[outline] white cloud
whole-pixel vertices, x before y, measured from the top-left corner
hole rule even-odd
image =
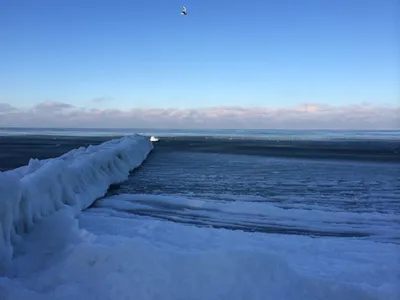
[[[362,103],[358,105],[335,106],[306,103],[295,107],[283,108],[253,107],[235,107],[231,106],[191,109],[162,109],[156,108],[123,110],[113,109],[87,109],[75,107],[67,103],[52,101],[46,101],[27,109],[19,109],[7,103],[0,103],[0,126],[45,127],[90,127],[115,128],[122,127],[178,128],[239,128],[248,129],[255,128],[290,129],[400,129],[400,107],[376,106],[370,103]]]
[[[0,114],[5,113],[7,113],[17,110],[17,109],[9,104],[5,103],[0,103]]]

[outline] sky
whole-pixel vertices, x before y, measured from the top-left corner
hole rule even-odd
[[[26,126],[141,127],[179,127],[252,128],[256,127],[309,128],[335,127],[377,129],[400,129],[399,111],[400,101],[400,0],[255,0],[251,1],[171,0],[136,1],[74,0],[0,0],[0,126]],[[179,15],[182,4],[187,7],[188,16]]]

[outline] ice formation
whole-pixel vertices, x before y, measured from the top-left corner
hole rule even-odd
[[[104,196],[110,185],[126,180],[131,170],[141,165],[153,147],[152,143],[148,137],[137,135],[131,135],[119,139],[111,140],[95,146],[83,147],[71,151],[57,158],[43,160],[31,159],[28,165],[8,172],[0,172],[0,269],[6,268],[13,254],[13,246],[17,243],[20,236],[30,230],[34,224],[43,218],[49,216],[66,207],[72,210],[76,214],[88,207],[98,198]]]

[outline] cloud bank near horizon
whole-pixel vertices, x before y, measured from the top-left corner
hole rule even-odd
[[[288,108],[248,107],[236,107],[224,106],[193,109],[177,109],[137,108],[128,110],[108,109],[90,109],[77,107],[70,104],[56,101],[44,101],[32,107],[24,109],[15,107],[6,103],[0,103],[0,127],[48,127],[89,128],[151,128],[224,129],[228,128],[243,129],[353,129],[400,130],[400,106],[393,107],[387,106],[379,106],[368,103],[362,103],[357,105],[335,106],[308,103]]]

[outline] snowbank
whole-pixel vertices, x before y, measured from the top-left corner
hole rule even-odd
[[[101,300],[136,299],[144,300],[163,299],[216,299],[327,300],[398,300],[398,290],[395,274],[399,274],[394,262],[396,246],[362,241],[347,241],[343,239],[315,239],[308,237],[282,236],[218,229],[202,228],[146,218],[123,217],[119,214],[114,216],[86,210],[76,218],[61,211],[39,222],[24,243],[26,254],[18,256],[14,262],[16,276],[0,278],[0,299],[5,300],[97,299]]]
[[[153,147],[149,138],[138,135],[133,135],[109,141],[99,145],[79,148],[71,151],[57,158],[44,160],[31,159],[28,165],[8,172],[0,172],[0,271],[7,266],[13,253],[13,246],[18,242],[20,235],[30,230],[33,225],[43,218],[51,215],[64,208],[70,208],[75,215],[92,204],[98,198],[104,196],[109,186],[126,180],[131,170],[141,165]]]

